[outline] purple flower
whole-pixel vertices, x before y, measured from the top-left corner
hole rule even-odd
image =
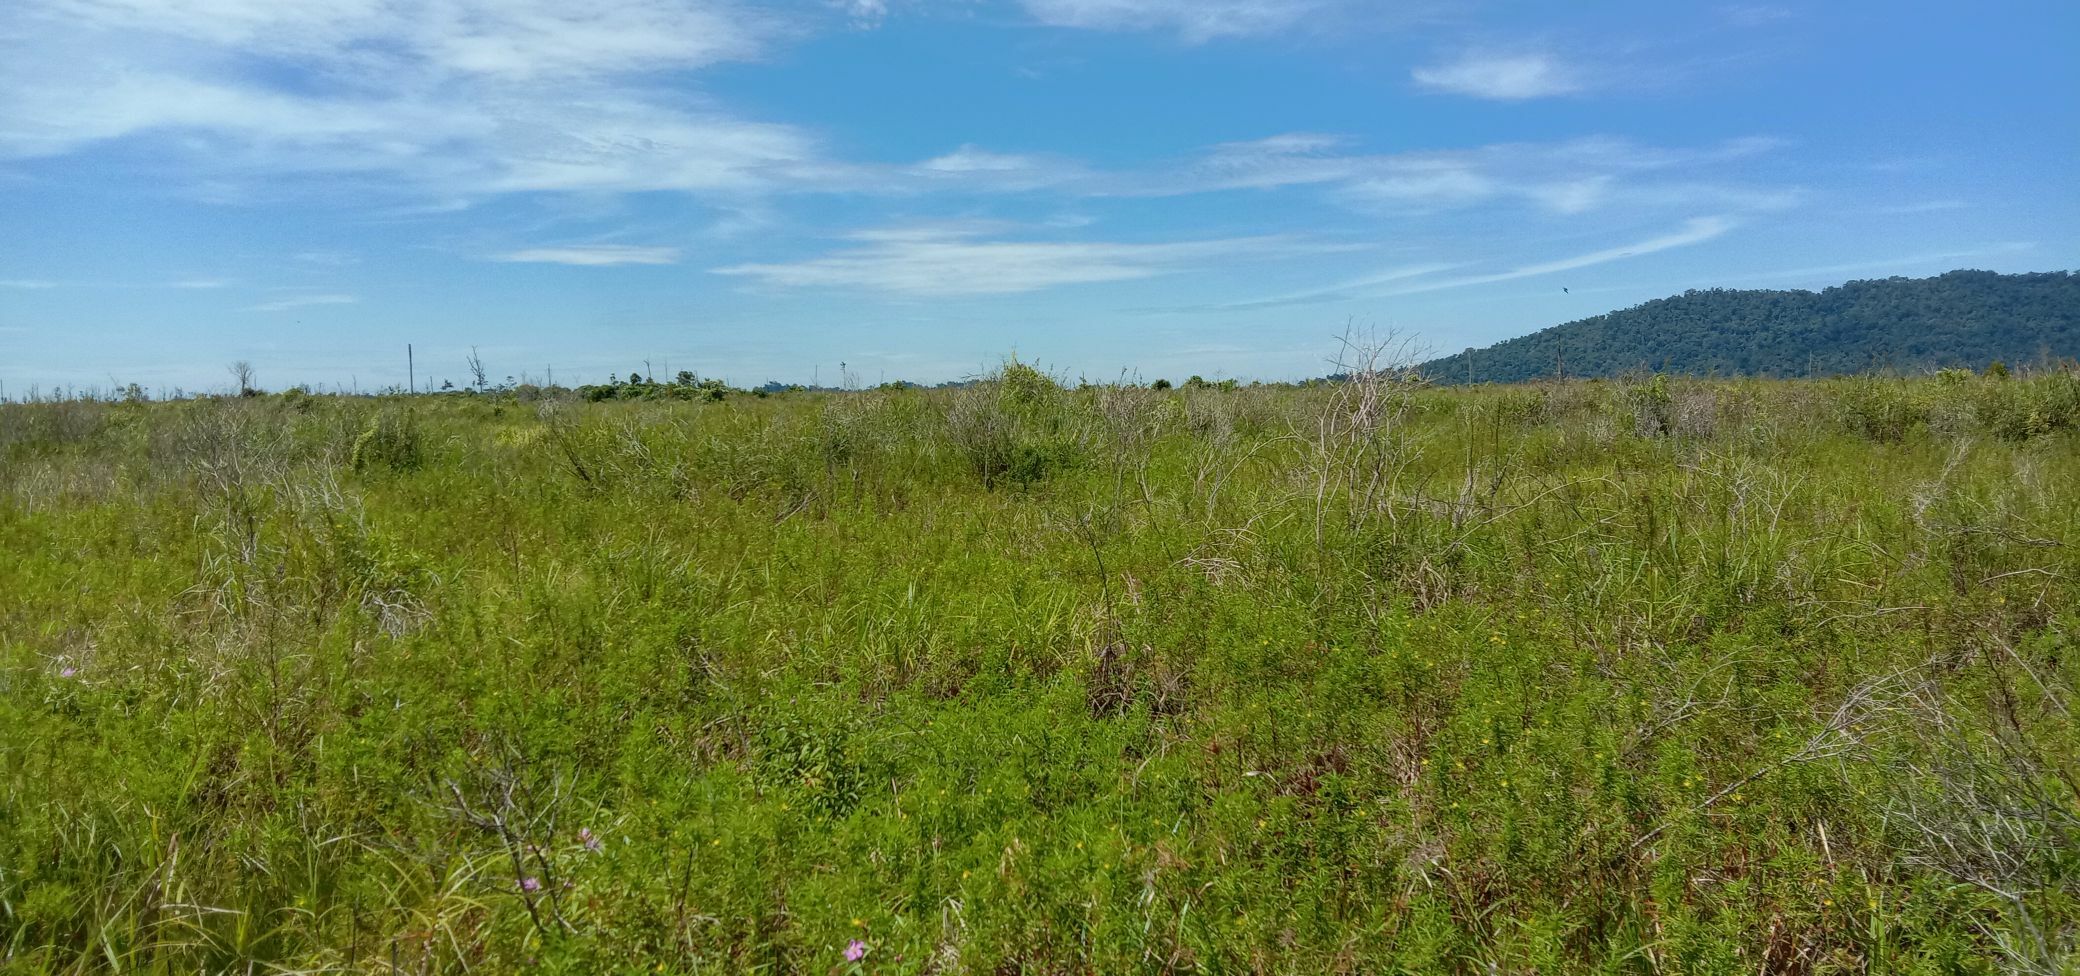
[[[536,878],[531,876],[521,879],[520,886],[523,891],[531,893],[540,891],[542,887],[540,881]]]
[[[76,676],[78,672],[76,667],[68,666],[59,671],[60,678],[72,678]]]
[[[868,948],[864,942],[856,939],[850,942],[845,950],[844,955],[848,961],[857,962],[864,958]]]
[[[603,851],[603,842],[587,828],[581,828],[578,834],[579,839],[586,850],[595,853]]]

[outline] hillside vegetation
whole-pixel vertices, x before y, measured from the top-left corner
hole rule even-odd
[[[1777,381],[1642,380],[1438,391],[1391,370],[1306,387],[1068,388],[1016,363],[970,388],[644,402],[272,395],[157,403],[0,403],[0,970],[36,972],[696,973],[1849,973],[2071,972],[2080,906],[2080,374]]]
[[[1997,361],[2010,365],[2080,357],[2080,278],[2065,272],[2005,275],[1981,271],[1954,271],[1934,278],[1856,281],[1819,291],[1701,289],[1549,328],[1489,347],[1438,359],[1424,365],[1423,372],[1440,383],[1516,382],[1557,377],[1613,377],[1628,373],[1661,371],[1692,375],[1822,377],[1879,370],[1913,373],[1951,367],[1984,368]]]

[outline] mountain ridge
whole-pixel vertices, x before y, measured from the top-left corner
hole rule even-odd
[[[1609,377],[1637,371],[1780,377],[1822,376],[1876,370],[1918,372],[1947,367],[1983,368],[1997,360],[2013,364],[2080,356],[2080,274],[2064,271],[2010,274],[1962,269],[1931,277],[1854,280],[1820,290],[1697,289],[1551,327],[1488,346],[1430,360],[1417,368],[1438,383],[1518,382],[1555,376]]]

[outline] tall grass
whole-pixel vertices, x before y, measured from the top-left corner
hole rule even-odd
[[[1341,382],[1300,387],[1073,387],[1020,363],[971,388],[650,401],[262,396],[174,403],[0,403],[0,969],[23,972],[851,971],[842,950],[859,939],[871,972],[2072,972],[2080,929],[2080,647],[2080,376],[1798,382],[1637,380],[1440,390],[1374,359]]]

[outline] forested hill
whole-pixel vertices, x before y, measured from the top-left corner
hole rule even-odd
[[[1878,369],[1914,372],[1949,366],[1984,367],[1996,359],[2013,364],[2080,355],[2080,275],[2064,272],[2013,274],[1958,270],[1934,278],[1855,281],[1818,291],[1700,289],[1546,329],[1481,350],[1474,350],[1424,363],[1422,373],[1440,383],[1511,382],[1554,376],[1610,376],[1642,370],[1695,374],[1785,376],[1828,375]]]

